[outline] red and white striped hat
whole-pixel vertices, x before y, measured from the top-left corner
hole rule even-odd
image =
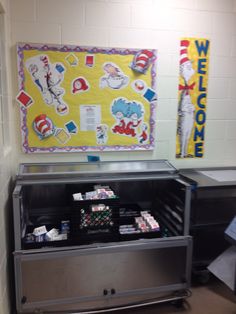
[[[36,117],[34,121],[34,125],[36,132],[40,134],[44,137],[46,137],[52,134],[53,130],[53,126],[51,120],[44,114],[40,114],[40,115]]]
[[[186,62],[191,60],[188,59],[187,50],[187,49],[189,45],[189,40],[181,40],[180,55],[180,65],[181,65]]]
[[[148,50],[142,50],[141,52],[136,55],[133,64],[132,69],[133,69],[139,72],[144,73],[147,69],[149,65],[150,61],[150,60],[153,56],[153,52]]]
[[[45,64],[43,65],[47,67],[49,65],[49,61],[47,56],[45,55],[43,56],[42,57],[41,55],[40,60]]]

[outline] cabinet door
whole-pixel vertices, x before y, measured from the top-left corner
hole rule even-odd
[[[15,253],[15,260],[18,310],[40,309],[49,306],[93,300],[98,300],[119,297],[138,294],[143,295],[154,292],[159,292],[172,291],[187,288],[189,284],[191,257],[191,237],[180,237],[175,239],[141,240],[135,241],[120,245],[114,245],[110,244],[105,246],[80,248],[73,250],[38,253]]]

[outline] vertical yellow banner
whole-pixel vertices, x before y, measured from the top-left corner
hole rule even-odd
[[[200,38],[182,38],[180,44],[180,63],[178,97],[178,119],[176,145],[176,158],[202,158],[204,154],[205,126],[206,120],[207,91],[209,60],[209,55],[210,45],[209,40]]]

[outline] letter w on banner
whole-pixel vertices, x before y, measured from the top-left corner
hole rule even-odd
[[[204,152],[205,126],[206,118],[207,96],[208,71],[209,63],[209,56],[210,44],[209,40],[200,38],[201,39],[193,38],[182,38],[180,44],[180,69],[178,95],[178,118],[176,144],[176,158],[203,158]]]

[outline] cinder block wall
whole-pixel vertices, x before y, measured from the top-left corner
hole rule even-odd
[[[12,28],[12,47],[14,51],[16,42],[30,42],[115,47],[149,47],[158,49],[158,89],[157,132],[156,149],[152,152],[137,152],[123,153],[106,152],[100,155],[102,160],[119,159],[168,159],[177,167],[190,167],[220,165],[236,165],[236,17],[234,0],[124,0],[22,0],[11,0]],[[204,159],[184,160],[175,160],[175,153],[177,110],[177,97],[179,50],[179,39],[184,36],[209,38],[211,42],[210,65],[205,146],[205,155]],[[20,161],[75,161],[86,160],[86,154],[81,153],[26,156],[22,153],[19,139],[17,148]],[[16,55],[14,52],[12,60],[14,77],[16,77]],[[17,119],[16,134],[19,134],[19,123]],[[15,80],[14,91],[17,94],[17,85]],[[16,105],[15,109],[18,114],[19,109]]]

